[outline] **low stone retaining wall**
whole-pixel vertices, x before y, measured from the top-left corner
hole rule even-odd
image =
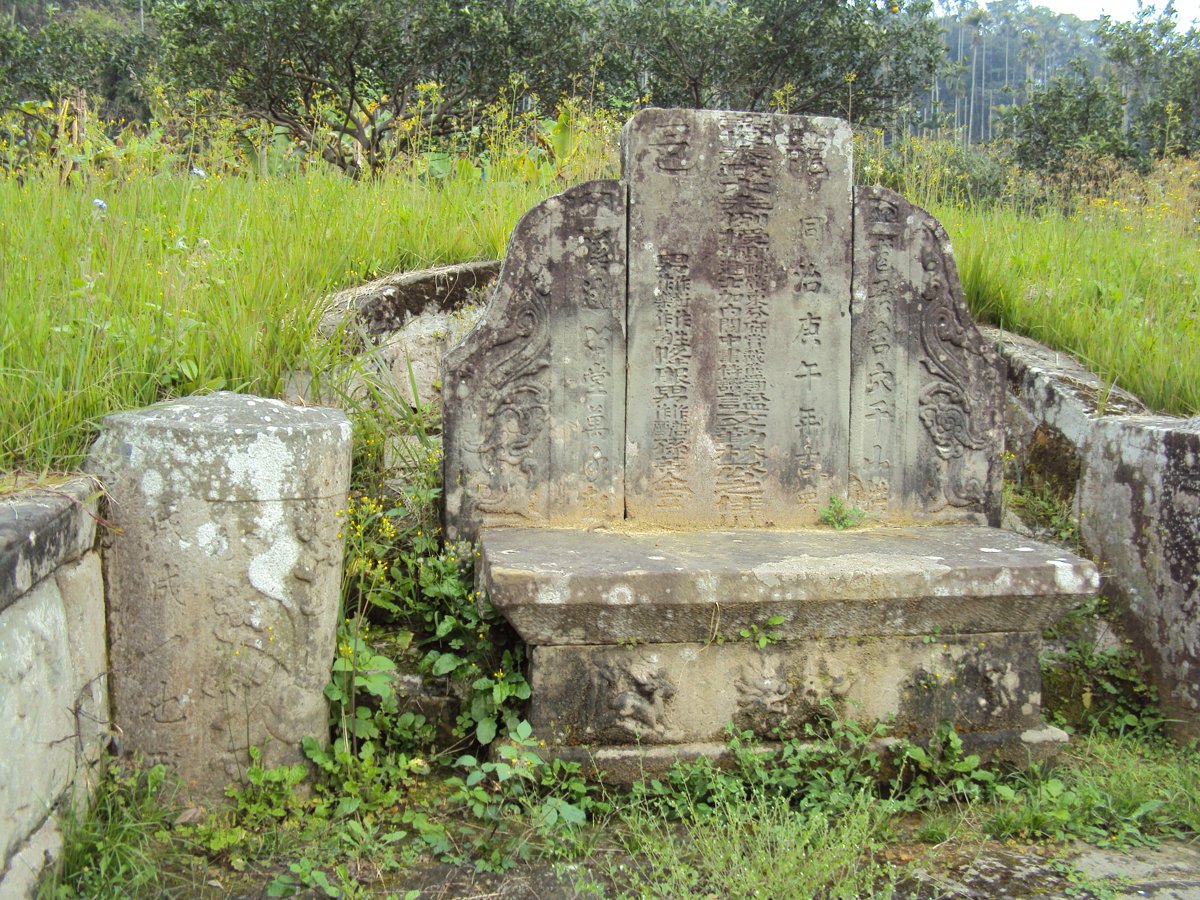
[[[64,804],[84,801],[109,730],[104,586],[99,555],[94,549],[98,487],[92,479],[82,478],[0,499],[0,724],[0,897],[31,896],[46,865],[56,857],[62,842],[57,815]]]
[[[1084,541],[1103,569],[1103,591],[1121,612],[1127,634],[1146,657],[1176,739],[1200,738],[1200,416],[1189,419],[1148,414],[1136,398],[1103,382],[1068,355],[1057,353],[1031,340],[991,329],[989,335],[1000,347],[1009,364],[1008,446],[1062,483],[1073,484],[1075,509]]]

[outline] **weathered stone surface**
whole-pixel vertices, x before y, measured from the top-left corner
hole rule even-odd
[[[1021,435],[1029,435],[1039,426],[1053,429],[1081,452],[1090,436],[1093,423],[1106,417],[1143,414],[1147,410],[1138,399],[1114,384],[1105,382],[1068,354],[1055,351],[1027,337],[991,327],[981,327],[985,342],[999,348],[1008,366],[1008,383],[1011,398],[1015,400],[1025,420],[1007,423],[1008,439],[1018,451],[1025,445]]]
[[[1085,451],[1079,498],[1081,532],[1087,545],[1114,576],[1107,589],[1124,605],[1133,637],[1151,661],[1164,710],[1180,738],[1200,737],[1200,416],[1186,421],[1167,417],[1133,416],[1107,419],[1095,423]]]
[[[488,529],[481,536],[480,585],[528,643],[539,645],[704,642],[783,616],[783,623],[772,628],[784,639],[926,634],[939,630],[956,633],[1041,629],[1097,591],[1100,582],[1094,566],[1066,551],[996,529],[965,526],[919,527],[854,532],[761,530],[634,533],[541,529]]]
[[[890,520],[970,521],[999,525],[1005,369],[1003,361],[981,336],[966,307],[947,235],[935,219],[894,192],[881,188],[856,188],[855,247],[849,476],[851,500],[865,510]]]
[[[400,330],[384,339],[376,352],[380,367],[386,374],[386,383],[392,387],[401,401],[413,407],[429,407],[440,412],[442,391],[442,360],[448,349],[458,343],[478,321],[482,313],[482,307],[470,307],[450,313],[436,312],[422,314],[412,319]]]
[[[622,435],[625,412],[625,187],[614,180],[582,184],[533,208],[518,224],[483,321],[445,358],[445,521],[450,537],[473,537],[480,524],[593,524],[623,517]]]
[[[372,342],[401,329],[411,319],[425,313],[453,311],[471,303],[495,279],[500,268],[499,261],[477,261],[398,273],[340,293],[329,298],[319,328],[320,333],[329,337],[345,323],[351,333],[360,332]]]
[[[47,819],[9,861],[7,867],[0,876],[0,895],[9,900],[30,900],[38,896],[39,886],[59,857],[63,846],[63,836],[56,818],[52,817]]]
[[[1200,606],[1196,544],[1200,524],[1200,454],[1197,442],[1200,420],[1148,415],[1136,397],[1097,377],[1070,356],[1017,335],[984,328],[985,339],[1000,346],[1009,366],[1008,443],[1067,499],[1072,496],[1086,546],[1100,559],[1105,569],[1104,592],[1122,614],[1122,631],[1146,656],[1165,711],[1178,738],[1200,737],[1200,630],[1195,624]]]
[[[0,735],[0,885],[4,896],[22,896],[46,864],[45,850],[56,852],[57,830],[50,818],[74,784],[81,790],[67,800],[85,797],[87,764],[97,759],[108,722],[104,675],[107,665],[104,643],[105,615],[102,580],[98,556],[93,552],[58,571],[0,613],[0,720],[6,724]]]
[[[327,706],[323,693],[333,653],[339,604],[342,549],[336,512],[345,505],[350,475],[350,424],[339,410],[291,407],[279,401],[223,393],[177,401],[107,417],[87,464],[108,489],[110,516],[121,530],[107,537],[105,553],[110,619],[113,715],[130,751],[141,753],[148,763],[168,762],[198,800],[221,801],[225,785],[243,776],[249,745],[262,746],[265,766],[301,761],[300,740],[327,732]]]
[[[90,478],[76,478],[58,485],[36,487],[27,491],[0,498],[0,611],[5,608],[62,564],[79,558],[94,543],[96,502],[99,492],[97,484]]]
[[[829,716],[823,701],[833,701],[837,717],[872,722],[893,719],[891,734],[900,737],[928,737],[942,721],[952,721],[960,733],[1001,730],[1016,733],[1040,728],[1040,675],[1036,655],[1021,652],[1033,636],[1027,633],[997,633],[784,641],[760,648],[750,641],[595,647],[536,647],[531,655],[532,698],[528,718],[538,734],[557,745],[644,745],[722,742],[728,724],[761,735],[802,736],[806,724]]]
[[[646,110],[629,122],[623,135],[623,176],[629,185],[629,395],[626,443],[627,516],[649,524],[742,526],[812,524],[831,494],[845,493],[850,352],[851,193],[850,128],[841,120],[686,110]]]
[[[533,649],[534,705],[539,728],[587,731],[590,750],[627,754],[644,738],[678,752],[711,752],[725,725],[739,716],[730,683],[840,697],[828,672],[865,673],[854,690],[872,695],[867,716],[896,714],[913,732],[930,733],[942,716],[957,716],[990,753],[1047,756],[1063,734],[1041,728],[1036,662],[1037,631],[1098,589],[1095,567],[1069,553],[982,526],[999,522],[1004,365],[970,320],[945,233],[929,215],[886,190],[852,190],[850,128],[837,120],[688,110],[643,110],[622,136],[623,181],[601,183],[615,198],[628,188],[627,225],[616,205],[588,209],[570,192],[533,210],[517,229],[494,297],[479,328],[447,359],[446,520],[452,536],[482,536],[481,585]],[[579,317],[594,304],[593,279],[564,263],[564,249],[585,243],[601,227],[628,251],[628,264],[611,261],[628,282],[627,353],[609,341],[600,377],[579,345]],[[561,393],[590,401],[591,384],[612,392],[611,414],[592,456],[606,461],[601,514],[579,513],[596,491],[579,479],[578,423],[593,411],[555,401]],[[881,700],[919,682],[928,638],[940,633],[967,673],[947,703],[902,709]],[[814,525],[836,497],[897,528],[846,533],[769,530]],[[1004,718],[989,691],[1003,658],[970,650],[969,635],[999,635],[1001,651],[1016,659]],[[768,650],[705,647],[742,632],[781,644],[768,672],[741,673]],[[597,722],[588,679],[605,676],[615,698],[602,715],[626,716],[627,723]],[[678,694],[682,718],[642,733],[632,726]],[[645,646],[647,664],[621,671],[618,645]],[[561,751],[577,738],[550,735]],[[771,721],[748,724],[768,738]]]
[[[71,708],[75,719],[76,749],[79,763],[93,766],[98,763],[110,729],[106,600],[104,576],[99,552],[91,551],[75,563],[63,566],[55,572],[54,580],[62,600],[66,626],[64,636],[76,676],[74,700]],[[82,801],[81,789],[94,785],[76,785],[75,800]]]

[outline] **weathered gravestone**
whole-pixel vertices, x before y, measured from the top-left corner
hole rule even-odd
[[[531,647],[532,722],[560,755],[592,756],[619,778],[685,753],[719,753],[725,725],[795,734],[829,700],[843,716],[894,717],[898,734],[926,737],[948,718],[970,744],[1018,758],[1045,751],[1065,736],[1040,722],[1039,631],[1097,588],[1096,570],[1084,559],[998,531],[1004,365],[977,332],[965,306],[946,234],[934,219],[889,190],[852,187],[850,128],[836,119],[647,109],[623,133],[623,179],[581,185],[534,208],[517,227],[484,321],[445,360],[446,518],[451,535],[481,540],[481,584]],[[824,508],[841,499],[868,512],[872,530],[842,533],[812,529]]]

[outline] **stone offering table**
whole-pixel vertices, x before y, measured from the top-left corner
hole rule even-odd
[[[850,128],[840,120],[685,110],[645,110],[623,133],[623,179],[583,184],[537,206],[518,224],[484,320],[446,359],[445,462],[447,531],[481,542],[480,584],[531,647],[532,722],[559,755],[591,757],[619,778],[695,753],[718,754],[729,722],[760,734],[795,733],[831,699],[840,715],[895,719],[895,733],[921,739],[950,719],[969,745],[1023,761],[1055,747],[1066,735],[1042,725],[1037,655],[1040,630],[1097,590],[1098,574],[1087,560],[999,531],[1004,364],[981,337],[964,305],[948,239],[938,222],[891,191],[852,187]],[[867,512],[869,530],[816,530],[821,511],[838,501]]]

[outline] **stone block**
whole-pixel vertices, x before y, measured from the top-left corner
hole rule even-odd
[[[60,484],[34,487],[27,491],[0,498],[0,611],[6,607],[64,563],[77,559],[94,544],[96,529],[94,517],[99,488],[91,478],[77,478]]]
[[[574,188],[533,208],[517,225],[483,321],[446,357],[444,382],[445,488],[446,528],[450,538],[473,538],[481,524],[593,524],[623,517],[623,431],[625,415],[625,186],[615,181],[593,181]]]
[[[922,526],[849,532],[748,530],[721,532],[584,532],[565,529],[490,529],[482,533],[479,584],[526,642],[537,645],[708,642],[781,616],[782,623],[771,628],[786,639],[1006,631],[1037,631],[1096,593],[1100,582],[1094,566],[1066,551],[999,530],[978,526]]]
[[[413,318],[432,313],[447,313],[478,302],[486,288],[494,281],[500,268],[500,262],[492,260],[468,262],[394,274],[337,294],[328,299],[319,327],[319,333],[328,338],[344,326],[348,330],[351,344],[356,333],[360,333],[370,343],[377,343],[386,336],[400,330]]]
[[[1008,380],[1011,391],[1034,424],[1053,429],[1081,453],[1090,436],[1093,423],[1105,417],[1145,414],[1146,410],[1141,401],[1116,385],[1103,381],[1069,354],[1055,351],[1027,337],[991,327],[984,327],[980,329],[988,344],[1001,348],[1009,369]]]
[[[89,770],[99,762],[109,735],[111,721],[109,703],[108,660],[105,589],[100,554],[92,551],[74,564],[60,568],[54,575],[62,599],[66,626],[65,637],[76,675],[73,711],[76,724],[76,749]],[[83,803],[94,782],[90,777],[83,784],[77,779],[74,801],[78,805]]]
[[[440,413],[442,406],[442,359],[448,348],[458,343],[478,321],[482,311],[480,307],[471,307],[454,313],[426,313],[412,319],[403,328],[384,339],[377,350],[378,363],[386,378],[384,382],[393,389],[398,400],[413,407],[429,407]]]
[[[626,439],[626,517],[646,523],[686,527],[812,524],[831,494],[845,494],[850,346],[849,311],[852,232],[850,128],[841,120],[676,109],[644,111],[629,122],[622,136],[623,176],[629,185],[629,395]]]
[[[1112,577],[1108,588],[1126,609],[1130,632],[1151,661],[1162,704],[1179,738],[1200,737],[1200,462],[1200,416],[1186,421],[1169,417],[1131,416],[1096,421],[1085,450],[1078,500],[1082,537]]]
[[[0,860],[7,869],[10,860],[44,824],[75,777],[82,736],[80,716],[76,715],[80,676],[67,641],[68,621],[60,591],[54,579],[47,579],[0,614],[0,720],[5,726],[0,732]]]
[[[723,742],[729,724],[765,738],[804,736],[804,726],[836,714],[839,718],[891,722],[891,735],[926,739],[942,721],[953,722],[960,734],[978,732],[1022,732],[1040,727],[1040,674],[1036,656],[1022,652],[1031,635],[1011,632],[964,635],[862,636],[844,640],[823,639],[775,642],[761,648],[749,641],[592,647],[536,647],[531,655],[532,700],[528,714],[537,734],[555,745],[625,746]]]
[[[57,864],[63,848],[63,837],[56,818],[50,816],[8,862],[7,866],[0,874],[0,896],[10,900],[32,900],[38,896],[41,883]]]
[[[337,511],[346,505],[350,473],[350,424],[339,410],[292,407],[277,401],[218,392],[106,417],[87,464],[108,488],[110,517],[119,529],[107,537],[104,550],[108,589],[113,717],[129,751],[141,754],[147,764],[166,763],[177,773],[196,802],[220,802],[226,785],[242,779],[250,745],[262,746],[265,766],[302,762],[301,739],[326,735],[329,709],[323,693],[333,655],[340,596],[342,549]]]

